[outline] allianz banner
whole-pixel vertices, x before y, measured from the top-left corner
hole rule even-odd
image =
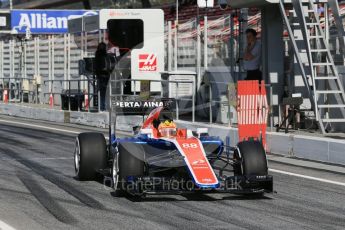
[[[68,20],[70,19],[77,18],[83,16],[89,16],[98,15],[98,11],[74,10],[11,10],[11,27],[12,31],[17,31],[17,33],[25,33],[28,27],[32,34],[59,34],[68,32]]]

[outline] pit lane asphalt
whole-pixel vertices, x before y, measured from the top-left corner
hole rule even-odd
[[[276,173],[271,173],[274,177],[274,186],[277,193],[267,195],[261,199],[253,199],[237,195],[219,194],[196,196],[151,196],[139,202],[129,197],[114,197],[111,190],[98,182],[80,182],[74,179],[73,153],[74,149],[75,132],[85,131],[89,130],[107,132],[94,128],[87,128],[75,125],[59,125],[50,123],[4,117],[0,116],[0,221],[17,229],[198,229],[344,229],[345,223],[345,187]],[[270,162],[270,168],[333,180],[345,183],[345,175],[337,174]],[[66,130],[70,132],[64,132],[31,127],[13,123],[7,123],[2,120]]]

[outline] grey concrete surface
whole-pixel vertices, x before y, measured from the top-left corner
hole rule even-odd
[[[33,118],[31,119],[50,121],[63,123],[64,121],[64,111],[56,110],[49,109],[44,107],[38,107],[40,106],[35,107],[18,104],[8,104],[0,103],[0,114],[18,117]]]
[[[59,110],[56,106],[54,109],[50,109],[49,106],[41,105],[36,105],[30,104],[30,106],[23,104],[8,104],[0,103],[0,114],[16,117],[30,118],[32,119],[46,121],[50,121],[62,123],[70,123],[79,124],[103,128],[107,127],[108,122],[109,118],[109,114],[105,112],[103,113],[92,113],[73,111],[69,112],[67,111]]]
[[[318,171],[322,171],[336,173],[341,175],[345,175],[345,167],[340,165],[335,165],[320,163],[315,161],[303,160],[297,158],[285,156],[276,155],[268,154],[267,159],[271,162],[300,167],[311,169]]]
[[[112,191],[101,183],[96,181],[82,182],[74,180],[73,152],[75,133],[90,129],[83,126],[66,124],[60,125],[48,122],[35,122],[31,120],[15,118],[2,117],[0,119],[0,220],[18,229],[156,229],[343,229],[345,225],[345,187],[272,172],[276,194],[267,195],[261,199],[254,199],[241,196],[222,194],[217,194],[197,196],[155,196],[149,197],[140,202],[127,197],[112,197]],[[345,176],[333,173],[269,161],[269,168],[342,182],[345,183]],[[70,133],[20,125],[21,122],[45,127],[68,130]],[[107,131],[99,128],[89,128],[93,131]]]

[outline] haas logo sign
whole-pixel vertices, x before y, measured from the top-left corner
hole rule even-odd
[[[139,71],[149,71],[153,72],[157,71],[157,56],[154,54],[139,54]]]

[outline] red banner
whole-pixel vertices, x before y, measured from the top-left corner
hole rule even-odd
[[[266,131],[267,123],[269,108],[267,100],[265,84],[262,80],[260,85],[259,81],[238,81],[238,102],[237,107],[238,119],[239,141],[249,140],[252,139],[261,141],[266,148]]]

